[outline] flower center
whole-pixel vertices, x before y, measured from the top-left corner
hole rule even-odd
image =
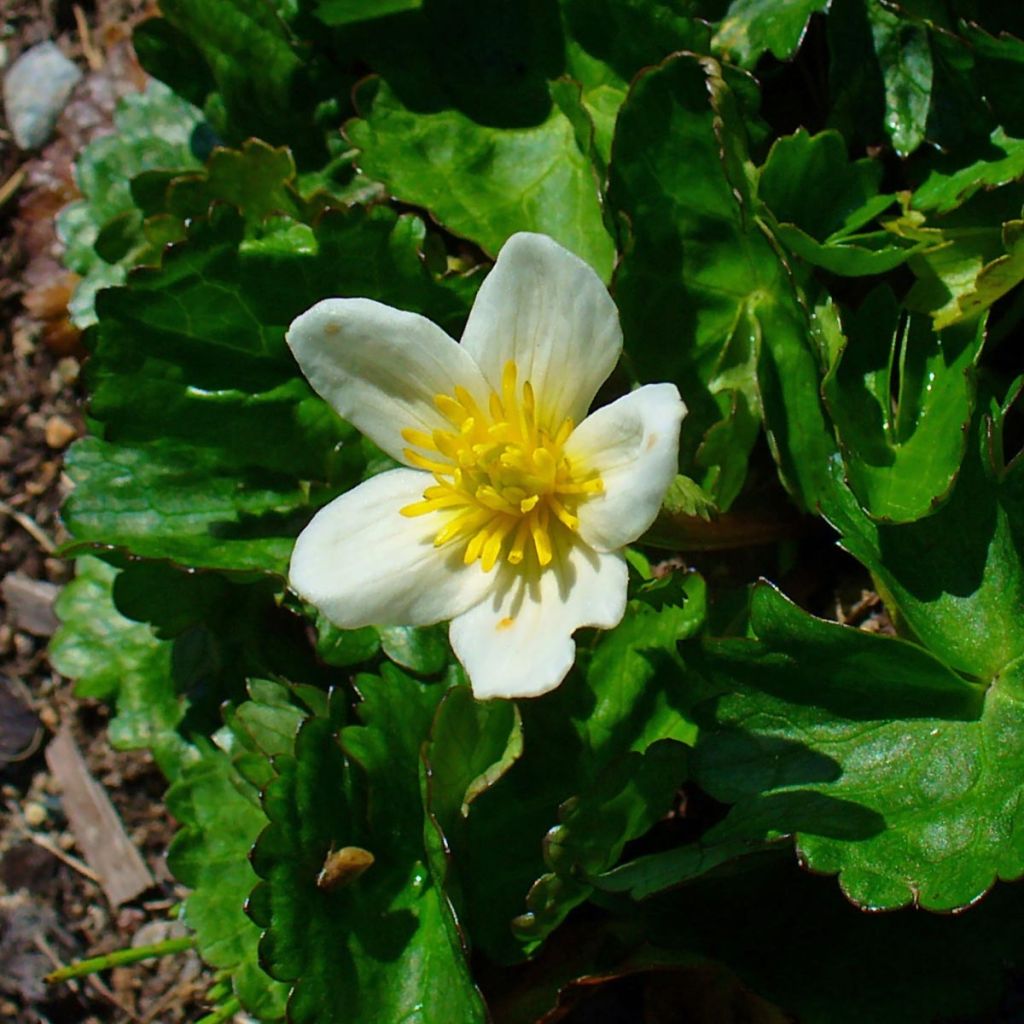
[[[464,387],[456,386],[453,395],[438,394],[433,401],[451,429],[428,432],[414,429],[402,430],[402,437],[415,447],[404,450],[410,463],[433,474],[436,483],[425,489],[422,501],[401,508],[402,515],[412,517],[434,512],[448,513],[434,539],[435,547],[458,540],[466,543],[464,561],[468,565],[479,559],[487,572],[502,558],[517,566],[533,552],[540,567],[551,563],[559,529],[575,532],[578,527],[577,508],[582,501],[604,490],[599,474],[573,466],[562,450],[575,425],[567,418],[553,434],[539,424],[533,389],[528,380],[518,387],[516,362],[510,360],[503,369],[501,393],[493,392],[484,411]]]

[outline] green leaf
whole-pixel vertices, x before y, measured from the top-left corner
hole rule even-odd
[[[850,837],[804,822],[796,838],[801,857],[814,871],[839,874],[843,890],[857,903],[877,910],[915,904],[938,911],[971,905],[998,878],[1017,878],[1024,870],[1020,779],[1024,756],[1024,697],[1020,662],[1009,665],[987,689],[960,679],[921,648],[810,618],[765,585],[755,593],[752,623],[757,640],[709,644],[701,668],[734,692],[718,699],[702,733],[695,769],[699,781],[714,797],[739,804],[731,813],[742,816],[749,805],[776,794],[812,793],[850,801],[874,813],[885,828]]]
[[[421,749],[421,793],[427,817],[424,827],[424,843],[434,882],[455,908],[450,930],[453,942],[465,941],[455,923],[464,914],[463,875],[474,870],[474,849],[467,843],[466,830],[472,803],[498,782],[523,753],[522,719],[517,706],[508,700],[476,701],[467,686],[455,686],[448,690],[438,705],[428,739]],[[460,850],[460,856],[452,857],[452,849]]]
[[[725,16],[717,27],[713,41],[714,49],[748,67],[754,65],[762,54],[769,50],[778,60],[788,60],[800,46],[811,15],[828,7],[828,0],[732,0]]]
[[[976,318],[1024,280],[1024,221],[1016,220],[1003,223],[1001,235],[1003,253],[982,266],[972,281],[952,294],[948,303],[933,313],[936,330]]]
[[[173,779],[196,753],[177,730],[186,712],[186,702],[175,686],[172,656],[173,643],[158,638],[149,626],[127,619],[114,605],[112,590],[118,571],[99,559],[84,556],[76,561],[76,578],[65,587],[55,606],[61,625],[50,642],[49,659],[58,672],[76,681],[75,695],[115,702],[117,712],[107,727],[111,743],[118,749],[150,748],[163,773]]]
[[[544,232],[587,261],[606,279],[610,276],[615,246],[603,225],[597,181],[587,155],[578,146],[572,120],[558,105],[549,101],[547,114],[538,123],[523,127],[501,128],[477,123],[455,108],[418,113],[406,106],[387,83],[380,82],[357,98],[363,117],[349,124],[346,131],[353,144],[360,149],[359,168],[370,177],[384,182],[396,199],[428,209],[449,231],[478,243],[492,257],[511,234],[522,230]],[[558,92],[561,101],[570,103],[568,90]]]
[[[420,257],[426,228],[415,216],[396,217],[389,210],[328,212],[313,231],[297,225],[298,237],[273,235],[258,241],[246,241],[243,218],[226,207],[216,207],[209,221],[200,218],[192,226],[188,242],[171,249],[160,268],[135,273],[125,288],[104,292],[89,374],[94,391],[91,414],[104,423],[104,437],[121,442],[180,441],[219,453],[231,469],[256,467],[306,479],[353,478],[364,464],[356,446],[336,450],[356,435],[308,388],[283,340],[289,322],[321,298],[352,294],[419,310],[444,326],[461,325],[467,312],[464,295],[433,278]],[[223,430],[228,416],[233,429]]]
[[[1024,135],[1024,108],[1020,96],[1024,81],[1024,43],[1020,38],[1021,28],[1014,37],[1004,20],[998,28],[998,36],[985,31],[977,24],[963,25],[961,31],[975,54],[974,65],[981,91],[999,123],[1012,135]]]
[[[129,266],[158,260],[159,250],[147,238],[130,190],[131,180],[146,172],[187,170],[199,164],[190,147],[191,138],[202,119],[199,111],[158,82],[150,82],[144,93],[125,96],[119,102],[114,115],[115,132],[95,140],[83,149],[75,164],[76,181],[83,197],[64,208],[57,217],[57,231],[65,246],[64,263],[82,277],[70,304],[74,324],[83,328],[95,323],[94,297],[99,289],[121,283]]]
[[[383,626],[378,628],[382,650],[393,662],[419,675],[434,675],[442,671],[450,661],[451,654],[447,639],[447,631],[444,626],[419,627],[403,626]]]
[[[244,905],[257,879],[248,859],[249,850],[268,821],[260,808],[258,791],[240,776],[227,753],[212,749],[188,769],[167,794],[168,809],[182,826],[168,850],[168,865],[178,880],[193,890],[185,900],[185,920],[196,935],[198,950],[206,963],[229,974],[232,987],[244,1008],[264,1020],[281,1020],[284,1015],[285,987],[267,977],[258,965],[259,929],[245,916]]]
[[[559,809],[559,823],[547,833],[544,842],[544,858],[549,870],[532,885],[526,900],[527,911],[513,921],[517,934],[527,940],[543,939],[565,920],[570,911],[593,893],[593,880],[618,860],[627,842],[646,833],[665,814],[686,777],[688,748],[672,739],[656,741],[642,753],[632,751],[606,769],[588,789],[564,802]]]
[[[272,574],[284,579],[294,538],[313,510],[298,483],[222,475],[220,461],[201,449],[159,442],[138,446],[114,445],[93,437],[78,441],[68,453],[66,468],[76,488],[64,504],[63,517],[73,537],[63,550],[70,555],[101,547],[114,547],[144,558],[162,559],[183,567],[221,569]]]
[[[825,482],[823,472],[833,445],[818,399],[818,367],[806,340],[810,329],[789,273],[756,221],[746,163],[745,140],[731,91],[714,63],[683,55],[637,77],[619,117],[609,189],[610,207],[632,231],[614,280],[628,353],[641,379],[675,379],[689,406],[682,437],[683,471],[697,480],[723,508],[739,488],[762,408],[770,441],[784,481],[811,506]],[[726,434],[717,440],[711,432],[717,426]]]
[[[317,0],[315,8],[315,16],[327,25],[334,27],[346,25],[401,12],[416,10],[421,7],[423,0],[358,0]]]
[[[364,1021],[455,1018],[460,1021],[484,1021],[485,1013],[457,943],[453,943],[448,905],[428,874],[423,844],[424,815],[419,795],[419,747],[426,737],[441,688],[420,683],[393,669],[385,669],[385,679],[363,676],[359,680],[362,724],[343,729],[344,749],[360,764],[364,778],[357,779],[338,741],[340,702],[336,701],[332,717],[307,719],[296,736],[294,755],[280,754],[273,760],[276,776],[264,791],[264,808],[271,822],[253,850],[253,865],[265,883],[253,893],[251,913],[266,930],[259,951],[271,974],[294,983],[288,1006],[289,1019],[299,1024],[357,1024]],[[318,889],[316,879],[329,851],[355,845],[370,851],[376,860],[363,875],[348,884]]]
[[[791,251],[808,262],[838,274],[857,276],[887,272],[905,261],[913,248],[905,241],[895,245],[892,235],[884,231],[863,232],[864,227],[895,202],[896,196],[877,193],[882,171],[880,163],[867,159],[849,162],[842,137],[834,130],[811,136],[803,129],[775,141],[758,178],[758,198],[768,207],[774,222],[772,232]]]
[[[522,721],[517,705],[508,701],[477,701],[467,687],[457,686],[447,692],[438,707],[423,755],[427,768],[427,787],[430,809],[443,834],[454,833],[460,819],[468,817],[471,803],[500,779],[522,754]]]
[[[189,220],[206,214],[211,203],[219,201],[232,205],[244,215],[250,235],[271,215],[277,214],[300,220],[308,220],[306,206],[296,190],[296,169],[290,151],[283,147],[275,148],[257,139],[247,139],[238,150],[219,147],[213,151],[205,167],[200,171],[174,176],[167,188],[165,210],[181,220]]]
[[[950,498],[935,515],[904,525],[875,524],[863,513],[850,491],[843,484],[838,466],[833,466],[833,486],[823,505],[823,515],[840,531],[843,546],[870,570],[889,608],[906,627],[947,664],[970,677],[991,681],[1010,663],[1024,655],[1024,630],[1017,610],[1024,599],[1024,571],[1019,554],[1024,525],[1019,465],[1004,474],[1000,447],[1002,413],[976,416],[961,471]]]
[[[300,164],[324,162],[325,147],[312,115],[318,97],[308,65],[293,48],[293,34],[275,6],[255,0],[161,0],[161,12],[171,27],[192,41],[186,51],[189,68],[195,64],[194,51],[199,50],[216,88],[216,102],[207,104],[207,110],[216,117],[216,128],[229,143],[237,144],[254,135],[276,145],[290,144]],[[170,84],[177,88],[183,74],[173,68],[171,52],[163,48],[173,46],[177,37],[166,35],[149,36],[144,51],[153,74],[172,73]]]
[[[318,656],[331,666],[348,667],[371,659],[380,650],[380,638],[376,628],[370,627],[353,630],[343,630],[333,625],[321,613],[317,612],[311,617],[315,617],[317,633],[316,651]]]
[[[837,431],[850,485],[867,513],[877,519],[906,523],[930,514],[949,495],[965,452],[975,397],[974,370],[984,339],[984,319],[937,333],[924,315],[902,316],[889,289],[879,288],[868,297],[856,314],[846,318],[846,341],[822,386]]]
[[[984,159],[978,159],[964,166],[961,158],[940,159],[934,163],[924,180],[914,192],[911,200],[913,209],[925,212],[946,213],[960,206],[980,189],[998,187],[1024,177],[1024,140],[1009,137],[1001,128],[997,128],[992,134]]]
[[[918,279],[905,300],[908,308],[930,313],[939,329],[974,318],[1019,284],[1024,277],[1024,259],[1021,247],[1022,223],[1019,219],[1022,197],[1017,188],[1005,188],[979,194],[948,214],[927,222],[921,212],[911,209],[886,223],[889,231],[920,243],[909,264]]]
[[[609,832],[591,829],[589,809],[579,821],[590,844],[588,856],[615,858],[624,834],[645,824],[643,812],[630,810],[628,773],[640,762],[626,756],[632,751],[639,755],[662,739],[691,744],[696,734],[688,712],[692,693],[676,685],[679,669],[675,648],[678,640],[695,632],[703,622],[702,581],[694,575],[687,592],[691,599],[685,606],[666,604],[658,611],[641,601],[631,602],[624,621],[602,637],[582,670],[543,700],[521,703],[523,753],[500,779],[472,802],[467,819],[448,837],[462,900],[461,915],[475,943],[492,958],[506,963],[535,951],[547,933],[588,892],[572,886],[548,888],[542,917],[521,920],[531,928],[513,935],[509,924],[529,909],[536,915],[542,908],[523,906],[534,883],[551,870],[544,858],[544,838],[558,822],[559,809],[571,796],[598,802],[616,792],[622,802]]]
[[[929,110],[932,102],[932,89],[934,72],[928,31],[873,2],[867,6],[875,49],[885,83],[885,127],[899,156],[909,156],[924,140]]]
[[[655,65],[672,53],[684,50],[699,53],[710,53],[711,28],[698,18],[686,16],[669,5],[650,0],[562,0],[561,9],[566,35],[566,71],[571,78],[582,85],[582,101],[594,129],[599,171],[603,177],[609,161],[616,118],[631,81],[642,68]]]
[[[420,257],[425,231],[422,221],[385,210],[326,213],[298,242],[278,234],[246,242],[240,214],[217,206],[210,220],[196,220],[187,243],[174,247],[161,268],[134,274],[126,287],[103,293],[89,374],[94,390],[91,412],[102,424],[104,439],[83,441],[69,457],[69,471],[79,484],[65,515],[77,547],[108,543],[146,557],[167,559],[184,566],[255,570],[283,575],[293,539],[317,506],[361,477],[366,462],[356,434],[305,384],[283,340],[289,322],[321,297],[350,293],[419,309],[450,328],[461,325],[472,288],[435,279]],[[311,494],[301,480],[324,481],[328,490]]]

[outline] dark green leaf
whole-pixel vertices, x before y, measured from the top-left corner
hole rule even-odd
[[[1011,662],[1024,655],[1024,630],[1018,610],[1024,600],[1024,571],[1020,556],[1024,525],[1019,468],[1002,477],[997,414],[994,422],[980,414],[975,419],[959,478],[947,503],[934,515],[904,526],[872,523],[840,480],[839,466],[833,466],[834,485],[822,508],[826,518],[840,531],[843,546],[870,569],[892,612],[933,652],[947,664],[971,677],[992,680]]]
[[[995,129],[982,157],[964,166],[961,160],[950,158],[937,160],[923,182],[915,191],[912,198],[912,208],[925,212],[946,213],[961,205],[981,188],[997,187],[1024,177],[1024,140],[1008,137],[1002,129]]]
[[[855,629],[822,622],[800,612],[768,586],[755,593],[752,623],[757,640],[710,643],[701,667],[733,692],[717,699],[702,732],[695,770],[700,783],[717,798],[738,804],[731,814],[758,813],[759,800],[778,795],[818,794],[860,805],[875,818],[846,815],[840,831],[832,811],[798,825],[797,842],[801,857],[816,871],[839,874],[843,890],[858,904],[879,909],[915,904],[945,911],[971,904],[998,878],[1017,878],[1024,870],[1024,853],[1020,841],[1021,768],[1024,764],[1024,697],[1019,662],[1007,667],[988,689],[962,680],[925,651],[901,641],[875,637]],[[778,825],[790,828],[784,815]]]
[[[255,0],[161,0],[161,12],[171,27],[187,37],[193,44],[185,50],[194,65],[194,49],[198,49],[217,88],[216,101],[207,107],[225,140],[236,144],[253,135],[275,144],[290,144],[300,163],[322,163],[326,154],[323,141],[312,115],[318,97],[310,71],[293,46],[291,32],[274,5]],[[165,33],[163,37],[149,37],[149,60],[154,73],[167,73],[172,58],[166,48],[175,45],[176,37]],[[172,85],[178,85],[181,75],[172,70]]]
[[[518,959],[537,948],[549,929],[588,893],[572,886],[548,891],[542,921],[530,920],[532,930],[513,937],[509,923],[528,909],[524,904],[532,884],[551,870],[543,857],[545,835],[557,824],[559,807],[569,798],[590,793],[610,795],[629,783],[621,763],[633,751],[640,755],[659,740],[693,741],[695,734],[688,710],[693,694],[678,682],[677,640],[698,630],[704,616],[697,577],[688,588],[693,600],[683,607],[667,604],[657,611],[640,601],[632,602],[622,625],[602,636],[585,669],[542,700],[522,703],[523,753],[497,783],[481,793],[471,805],[465,824],[448,837],[464,902],[463,917],[474,940],[490,957],[503,961]],[[606,859],[615,859],[623,831],[643,827],[644,817],[631,818],[629,813],[617,818],[611,834],[593,833],[593,856],[598,857],[601,842]]]
[[[392,194],[401,200],[429,209],[448,230],[476,242],[493,257],[510,234],[523,230],[544,232],[589,262],[605,279],[610,275],[615,247],[603,225],[597,182],[588,156],[579,149],[572,121],[554,102],[541,122],[527,127],[499,128],[477,123],[455,108],[420,114],[407,108],[387,83],[379,82],[371,99],[365,92],[359,100],[363,118],[349,124],[347,134],[360,151],[359,166],[368,176],[385,182]],[[568,103],[568,93],[562,90],[558,95]]]
[[[617,862],[626,843],[646,833],[668,810],[686,775],[688,748],[673,740],[658,740],[642,753],[631,752],[604,770],[590,788],[564,802],[559,809],[559,824],[548,832],[544,841],[544,857],[549,870],[532,885],[526,900],[527,911],[513,921],[518,935],[526,940],[544,938],[557,927],[574,907],[586,900],[593,890],[592,880]]]
[[[898,154],[903,157],[913,152],[924,140],[928,115],[932,100],[933,66],[928,31],[876,3],[869,3],[867,7],[876,52],[885,83],[885,127]]]
[[[724,498],[734,497],[745,473],[745,461],[755,436],[750,421],[763,410],[770,440],[784,480],[810,505],[815,502],[832,445],[818,398],[818,368],[807,342],[808,322],[787,270],[766,235],[754,221],[753,200],[745,166],[745,141],[731,91],[715,65],[682,55],[637,78],[619,117],[609,191],[611,207],[630,224],[631,236],[616,275],[615,290],[620,307],[627,350],[642,379],[675,379],[690,409],[683,426],[683,469],[706,487],[720,479]],[[719,442],[708,431],[724,422],[726,434]],[[709,447],[703,458],[698,448],[703,439]],[[722,497],[711,488],[712,497],[722,506]],[[704,477],[693,470],[707,464]]]
[[[382,650],[393,662],[419,675],[435,675],[443,670],[451,658],[446,629],[442,626],[421,627],[399,626],[377,627]]]
[[[451,1016],[462,1022],[484,1021],[484,1011],[453,933],[446,901],[429,877],[423,845],[424,817],[419,795],[419,747],[426,737],[441,687],[418,683],[394,669],[383,679],[360,677],[362,725],[348,726],[343,732],[345,748],[362,768],[365,779],[357,781],[337,739],[338,716],[306,720],[295,742],[294,756],[283,754],[274,759],[275,778],[264,791],[264,808],[271,822],[254,849],[253,864],[265,883],[253,895],[252,914],[266,930],[260,949],[268,970],[275,976],[295,983],[288,1004],[289,1019],[299,1024],[337,1024],[406,1019],[417,1013],[430,1020]],[[317,888],[317,877],[330,851],[356,845],[372,853],[376,861],[358,879],[329,888]]]
[[[223,475],[219,461],[200,450],[157,441],[145,446],[113,445],[95,438],[79,440],[68,455],[67,469],[77,488],[65,503],[63,517],[74,538],[64,549],[70,555],[96,547],[115,547],[145,558],[163,559],[184,567],[211,568],[274,574],[284,578],[294,538],[313,510],[304,491],[294,482]]]
[[[764,52],[769,51],[779,60],[786,60],[794,54],[800,45],[812,14],[828,6],[828,0],[733,0],[725,16],[717,28],[713,42],[716,50],[736,60],[744,66],[752,66]]]
[[[245,916],[244,905],[257,879],[247,857],[250,849],[267,822],[259,803],[258,791],[238,774],[228,754],[213,749],[188,768],[181,779],[167,793],[167,806],[181,826],[168,852],[168,865],[178,880],[192,889],[185,902],[185,920],[196,934],[199,952],[208,965],[226,972],[243,1007],[264,1021],[283,1019],[286,988],[265,976],[256,959],[260,930]]]
[[[315,10],[316,17],[329,26],[340,26],[411,10],[416,10],[421,7],[423,0],[368,0],[317,0]]]
[[[865,510],[876,519],[907,523],[933,512],[951,490],[964,455],[974,403],[974,368],[984,340],[983,319],[936,333],[927,317],[919,315],[902,316],[889,290],[879,288],[864,303],[858,312],[845,319],[847,341],[822,386],[839,438],[850,484]]]

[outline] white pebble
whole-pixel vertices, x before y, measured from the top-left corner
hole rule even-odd
[[[3,90],[6,119],[16,144],[24,151],[41,147],[50,138],[55,124],[73,89],[82,76],[80,69],[64,55],[54,42],[46,41],[24,52],[11,66],[4,77]]]

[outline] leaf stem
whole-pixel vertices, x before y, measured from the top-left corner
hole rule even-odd
[[[223,1024],[230,1019],[240,1010],[241,1006],[240,1002],[237,997],[233,997],[208,1015],[200,1019],[196,1024]]]
[[[195,944],[195,939],[189,936],[165,940],[158,943],[119,950],[108,954],[79,961],[54,971],[47,975],[44,980],[49,984],[54,984],[100,972],[118,966],[134,963],[146,959],[174,954],[192,948]]]

